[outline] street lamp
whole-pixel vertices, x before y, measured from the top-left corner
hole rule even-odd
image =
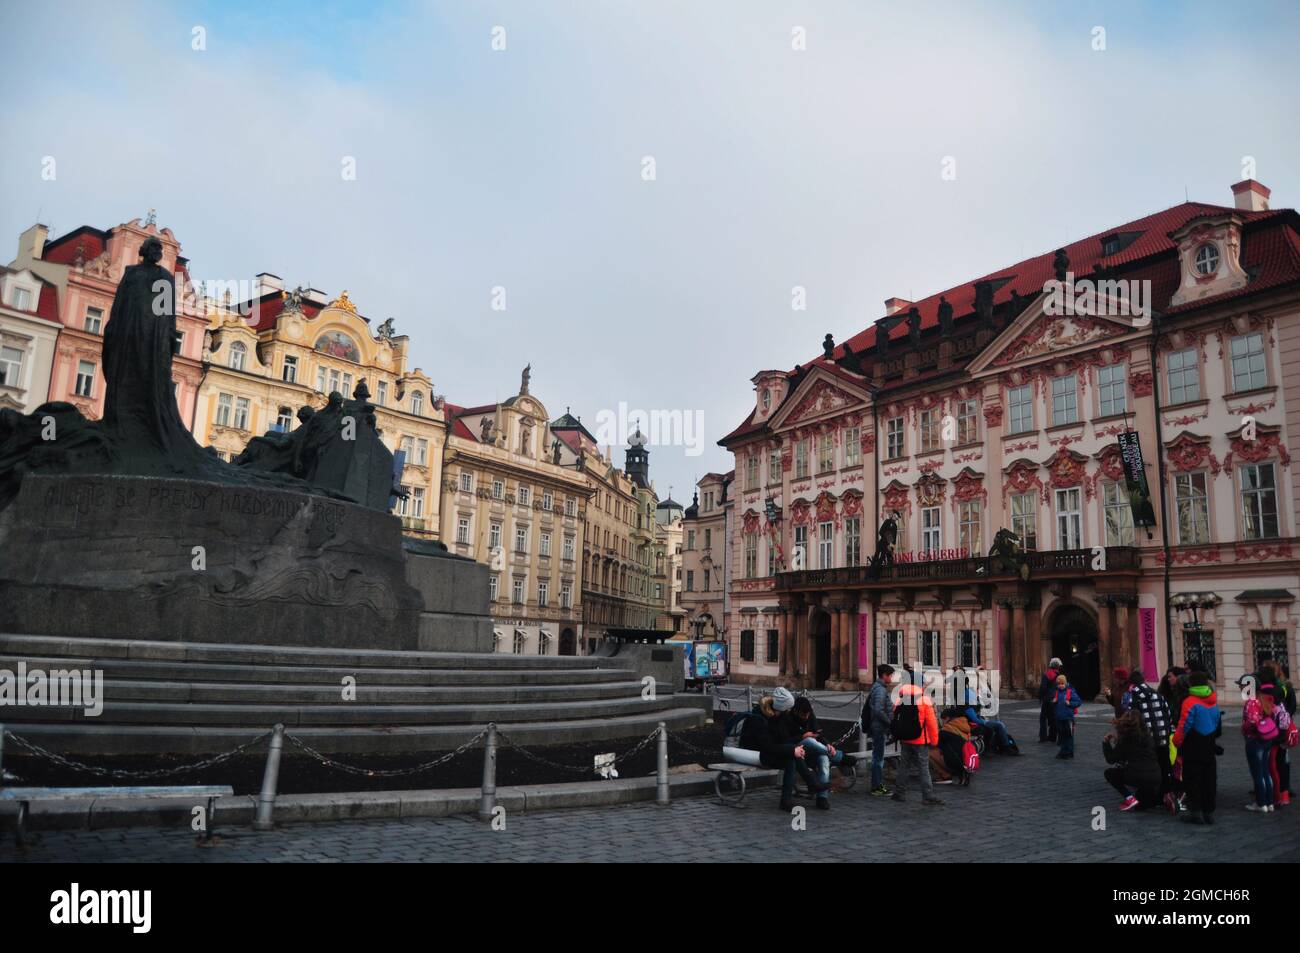
[[[1216,593],[1202,593],[1193,592],[1177,594],[1170,599],[1170,605],[1180,613],[1189,612],[1191,621],[1183,623],[1184,643],[1186,649],[1190,635],[1195,645],[1196,659],[1206,665],[1207,672],[1213,681],[1217,678],[1216,661],[1212,648],[1208,653],[1203,643],[1204,627],[1200,617],[1200,611],[1214,608],[1223,601]],[[1193,661],[1189,656],[1185,661]]]

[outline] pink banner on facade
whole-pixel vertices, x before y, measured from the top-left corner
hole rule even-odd
[[[1148,682],[1158,682],[1160,678],[1160,672],[1158,667],[1156,633],[1156,608],[1139,608],[1139,625],[1141,649],[1142,668]]]
[[[858,670],[868,670],[872,669],[871,660],[868,655],[867,613],[858,612]]]

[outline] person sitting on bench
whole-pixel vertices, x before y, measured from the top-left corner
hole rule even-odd
[[[811,769],[805,762],[805,749],[800,743],[801,731],[792,711],[795,701],[794,697],[786,688],[778,687],[771,695],[762,697],[755,709],[758,718],[750,717],[745,720],[741,743],[742,747],[758,752],[760,764],[764,767],[783,771],[780,809],[787,811],[793,809],[796,771],[813,791],[818,791],[820,787]]]
[[[822,731],[813,709],[811,701],[804,695],[795,700],[793,709],[794,717],[799,726],[801,744],[804,750],[804,761],[812,771],[820,788],[816,796],[818,809],[829,809],[830,765],[838,766],[842,774],[847,774],[852,762],[846,762],[844,752],[821,739]]]

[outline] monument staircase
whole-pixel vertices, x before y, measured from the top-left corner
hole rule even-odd
[[[29,672],[78,669],[103,672],[103,712],[90,717],[80,708],[14,705],[0,706],[0,719],[12,733],[65,756],[214,754],[230,750],[282,723],[286,731],[322,753],[393,755],[452,750],[473,738],[491,721],[516,742],[533,746],[642,738],[662,720],[675,732],[705,724],[709,700],[656,685],[655,698],[643,698],[643,686],[630,663],[611,658],[330,648],[224,643],[193,643],[0,634],[0,670],[17,673],[22,662]]]

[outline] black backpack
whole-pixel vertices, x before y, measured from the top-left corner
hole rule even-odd
[[[725,727],[724,746],[741,748],[748,750],[759,750],[766,736],[766,726],[764,716],[756,711],[737,713],[730,718]]]
[[[922,729],[919,703],[908,699],[901,699],[894,707],[891,724],[891,735],[897,741],[911,741],[920,738],[922,734]]]

